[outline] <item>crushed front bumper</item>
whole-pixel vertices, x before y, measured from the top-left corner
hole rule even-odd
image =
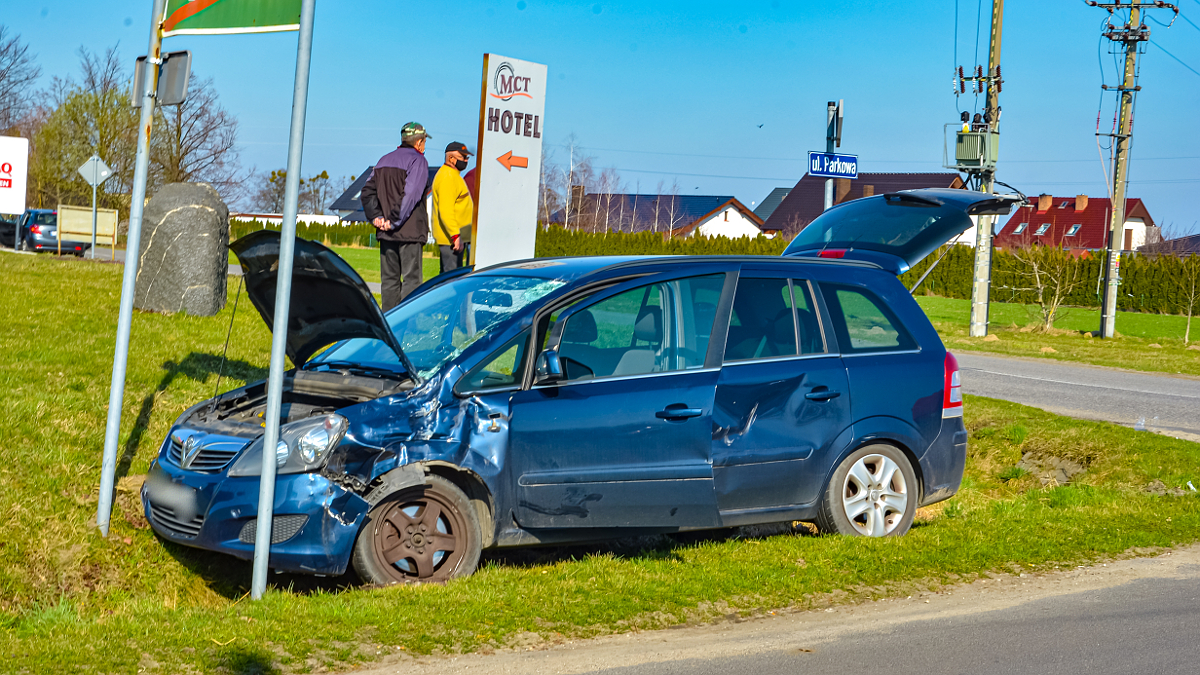
[[[258,477],[228,477],[225,472],[209,473],[183,470],[160,458],[151,465],[141,493],[146,516],[156,534],[167,540],[184,545],[223,553],[248,560],[253,558],[260,481]],[[278,475],[276,482],[272,542],[268,566],[278,571],[332,575],[340,575],[346,570],[356,537],[369,506],[360,496],[315,473]]]

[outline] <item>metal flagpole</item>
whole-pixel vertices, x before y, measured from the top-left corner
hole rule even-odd
[[[268,392],[260,485],[251,592],[252,599],[260,599],[265,591],[272,531],[276,470],[276,448],[278,444],[285,355],[290,301],[299,188],[315,5],[315,0],[302,0],[294,94],[285,185],[285,196],[277,277],[276,299],[272,333],[272,349],[268,382]]]
[[[107,417],[97,518],[97,524],[103,536],[108,535],[114,487],[117,447],[119,440],[130,332],[138,262],[141,228],[148,174],[149,146],[158,78],[158,66],[161,62],[161,35],[160,26],[166,0],[153,0],[152,18],[140,119],[134,178],[132,187],[127,248],[118,318],[115,350]]]

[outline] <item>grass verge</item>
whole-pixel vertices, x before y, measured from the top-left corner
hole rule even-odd
[[[1099,327],[1099,310],[1069,307],[1051,332],[1032,329],[1031,306],[1006,303],[991,303],[989,336],[982,338],[969,337],[970,301],[932,296],[917,296],[918,303],[926,312],[949,349],[967,349],[1006,355],[1048,359],[1171,374],[1200,375],[1200,344],[1194,339],[1189,347],[1182,342],[1186,317],[1132,312],[1119,312],[1116,321],[1118,336],[1110,339],[1092,338],[1090,333]],[[1193,319],[1193,336],[1200,328],[1200,320]]]
[[[1200,499],[1181,486],[1200,481],[1200,445],[1108,424],[1077,421],[1005,402],[967,397],[967,420],[972,436],[967,478],[957,498],[924,511],[909,536],[891,541],[809,536],[803,530],[772,537],[739,536],[691,542],[655,536],[605,545],[492,553],[477,575],[444,586],[369,589],[347,586],[353,580],[278,575],[263,602],[245,600],[250,564],[161,542],[149,530],[135,498],[136,483],[170,424],[183,408],[213,393],[233,301],[213,318],[135,313],[119,469],[121,485],[109,539],[100,539],[91,524],[94,515],[121,266],[0,255],[0,268],[14,291],[0,297],[11,328],[0,335],[0,378],[9,408],[0,423],[0,523],[0,647],[6,671],[61,672],[86,667],[101,672],[289,672],[348,666],[396,653],[477,651],[744,615],[785,607],[804,608],[929,588],[994,571],[1042,569],[1200,540]],[[242,297],[221,389],[265,376],[270,334]],[[1083,469],[1069,485],[1043,484],[1041,467],[1061,466],[1059,459]]]

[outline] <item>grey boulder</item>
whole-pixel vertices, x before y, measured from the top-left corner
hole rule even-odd
[[[225,306],[226,295],[229,225],[229,211],[216,190],[208,183],[173,183],[163,187],[150,199],[144,210],[135,289],[135,307],[145,310],[170,313],[185,312],[192,315],[212,316]]]

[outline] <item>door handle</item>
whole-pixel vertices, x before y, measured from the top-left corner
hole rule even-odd
[[[675,407],[669,405],[666,409],[656,412],[656,418],[667,420],[684,420],[690,418],[701,416],[703,413],[703,409],[697,408]]]
[[[807,400],[823,401],[835,398],[840,396],[840,392],[831,390],[825,387],[818,387],[804,396]]]

